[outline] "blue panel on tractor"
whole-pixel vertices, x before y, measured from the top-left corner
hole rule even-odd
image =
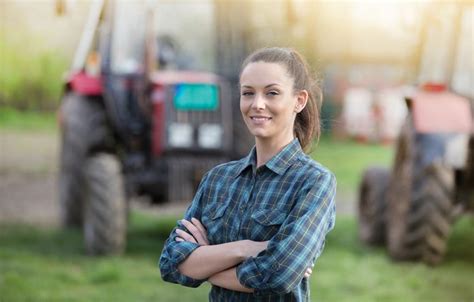
[[[178,84],[175,91],[174,102],[175,108],[178,110],[204,110],[213,111],[217,109],[219,104],[218,89],[217,85],[207,84]]]

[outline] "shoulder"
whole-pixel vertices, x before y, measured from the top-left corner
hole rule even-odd
[[[242,166],[244,164],[245,158],[242,159],[228,162],[220,164],[214,167],[207,172],[204,177],[207,179],[211,180],[221,178],[221,179],[226,177],[235,176],[236,174]]]
[[[336,184],[336,178],[333,172],[323,165],[306,154],[303,153],[297,160],[294,165],[294,170],[297,174],[301,174],[307,181],[312,182],[320,182],[327,183],[330,185]]]

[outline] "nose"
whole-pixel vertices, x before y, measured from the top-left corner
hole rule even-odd
[[[265,109],[265,101],[264,96],[263,98],[261,94],[256,94],[253,101],[252,105],[252,109],[257,110],[261,110]]]

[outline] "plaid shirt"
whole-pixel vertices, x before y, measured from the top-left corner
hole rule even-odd
[[[184,217],[187,221],[194,217],[200,220],[207,229],[209,244],[217,244],[246,239],[257,241],[270,240],[267,249],[255,257],[251,257],[237,266],[237,277],[244,286],[255,289],[254,293],[244,293],[213,286],[209,296],[209,301],[309,301],[309,282],[304,276],[306,269],[312,265],[322,252],[326,234],[335,226],[335,198],[336,182],[334,175],[327,169],[304,154],[297,139],[294,140],[264,165],[257,169],[255,147],[246,158],[216,166],[205,175],[191,204]],[[195,280],[180,273],[176,267],[200,245],[189,242],[176,242],[175,228],[166,242],[160,260],[160,267],[162,278],[167,281],[193,287],[199,286],[204,280]],[[178,221],[177,228],[185,229]]]

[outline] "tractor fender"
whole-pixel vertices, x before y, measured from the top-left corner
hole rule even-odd
[[[66,87],[70,90],[79,95],[86,96],[101,96],[103,92],[103,85],[101,76],[92,76],[82,71],[76,72],[69,74],[66,78]]]
[[[424,91],[420,90],[410,97],[406,99],[408,108],[412,114],[414,128],[417,133],[471,133],[474,131],[472,118],[471,107],[468,99],[447,91],[438,92],[434,91]]]

